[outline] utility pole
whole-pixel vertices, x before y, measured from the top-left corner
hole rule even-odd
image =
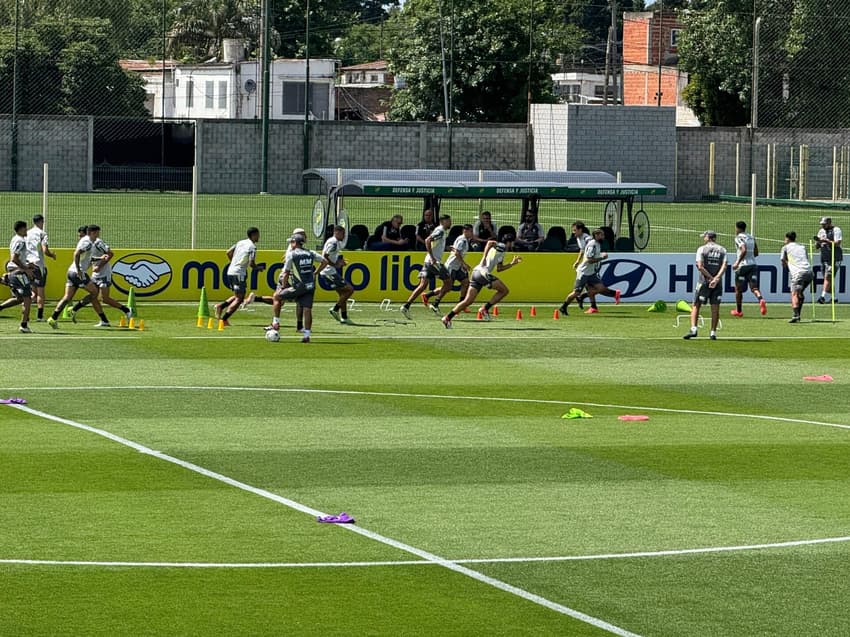
[[[306,59],[305,74],[305,110],[303,140],[303,170],[309,169],[310,159],[310,120],[311,98],[310,75],[310,0],[306,0],[305,39],[305,55]]]
[[[261,119],[262,123],[261,178],[261,194],[268,193],[269,131],[270,89],[270,33],[271,29],[270,22],[270,0],[263,0],[263,25],[262,68],[262,104]]]
[[[658,27],[658,49],[657,53],[658,57],[658,78],[657,101],[657,106],[662,107],[662,73],[663,51],[663,0],[659,0]]]

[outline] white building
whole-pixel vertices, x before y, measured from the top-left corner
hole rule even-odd
[[[139,72],[145,80],[147,96],[146,103],[152,116],[179,119],[257,119],[261,118],[262,90],[261,67],[257,61],[216,62],[188,65],[166,60],[163,74],[163,63],[134,60],[122,60],[121,65],[125,70]],[[270,70],[270,108],[269,115],[271,119],[304,119],[305,97],[306,59],[279,59],[271,61]],[[335,91],[336,61],[331,59],[310,59],[310,118],[320,120],[335,119]]]
[[[555,95],[560,97],[562,102],[582,104],[604,104],[605,88],[605,74],[578,72],[572,71],[552,74]],[[609,95],[613,95],[613,87],[609,77]]]

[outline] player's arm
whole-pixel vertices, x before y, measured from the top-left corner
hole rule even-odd
[[[741,262],[746,257],[747,251],[746,243],[742,242],[738,248],[736,261],[733,264],[731,269],[736,270],[739,268]],[[756,255],[757,257],[757,250]]]
[[[226,254],[228,261],[232,261],[235,250],[235,246],[231,246],[226,252]]]
[[[470,270],[470,266],[466,263],[464,258],[461,253],[457,248],[453,247],[452,246],[451,250],[456,260],[460,263],[460,267],[461,267],[463,271],[467,272]]]
[[[425,247],[427,255],[430,257],[432,263],[438,263],[437,259],[433,256],[432,248],[433,240],[430,234],[425,240]]]
[[[500,263],[497,266],[497,272],[501,272],[510,268],[522,262],[522,258],[516,254],[510,263],[506,264]]]
[[[756,242],[754,238],[754,257],[758,257],[759,255],[759,250],[757,242]]]
[[[80,259],[82,254],[82,252],[79,248],[75,250],[73,257],[74,266],[78,276],[82,277],[83,272],[82,271],[80,263]]]
[[[56,254],[49,247],[47,240],[46,239],[41,242],[42,248],[44,255],[52,259],[56,260]]]
[[[263,271],[266,267],[266,263],[256,263],[256,251],[252,251],[249,260],[249,264],[248,264],[250,268],[259,272]]]

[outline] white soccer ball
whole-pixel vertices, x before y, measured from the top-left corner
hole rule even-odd
[[[266,340],[270,342],[280,342],[280,333],[276,330],[268,330],[265,334]]]

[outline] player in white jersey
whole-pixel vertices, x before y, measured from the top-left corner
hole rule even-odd
[[[696,251],[696,268],[700,275],[691,313],[691,327],[689,332],[684,335],[684,339],[691,339],[697,336],[697,325],[701,306],[706,303],[710,303],[711,317],[710,340],[716,340],[716,332],[719,319],[719,307],[722,288],[723,276],[727,267],[727,253],[725,248],[715,242],[716,236],[715,231],[707,231],[702,234],[704,244]]]
[[[47,234],[44,230],[44,215],[38,214],[33,217],[33,224],[26,235],[28,253],[27,262],[36,265],[33,280],[33,285],[37,307],[37,321],[44,321],[45,289],[47,277],[47,271],[45,257],[56,260],[56,254],[50,250]]]
[[[11,307],[15,305],[22,305],[21,321],[19,329],[20,333],[31,333],[28,323],[32,298],[32,280],[35,268],[32,264],[27,264],[27,246],[26,242],[27,226],[26,221],[18,221],[13,225],[14,233],[10,242],[9,255],[2,278],[2,282],[10,287],[13,297],[2,304],[3,308]]]
[[[571,231],[578,247],[578,252],[583,252],[586,245],[593,237],[588,232],[585,224],[580,221],[575,221],[571,227]]]
[[[566,297],[559,309],[562,315],[568,315],[568,306],[574,300],[581,298],[583,290],[587,290],[592,302],[595,303],[595,296],[598,290],[609,290],[604,285],[598,275],[601,262],[608,258],[608,253],[601,250],[601,244],[604,238],[604,232],[600,227],[593,231],[591,239],[586,242],[579,258],[575,263],[576,277],[573,290]],[[611,295],[616,295],[616,301],[619,302],[619,291],[611,290]],[[597,312],[594,305],[588,312],[593,313]]]
[[[97,288],[101,302],[120,310],[129,322],[133,313],[129,307],[112,298],[110,292],[112,271],[111,264],[114,254],[111,249],[100,236],[100,226],[93,225],[88,227],[88,233],[93,242],[92,253],[92,274],[91,279]],[[76,302],[69,314],[72,322],[76,323],[76,313],[92,300],[89,296]]]
[[[736,226],[737,233],[735,239],[737,258],[731,267],[735,273],[735,295],[736,309],[731,311],[732,316],[743,317],[742,305],[743,293],[749,287],[759,302],[760,312],[764,316],[767,312],[766,303],[759,289],[759,277],[756,259],[759,253],[758,246],[754,237],[746,232],[747,224],[743,221],[737,221]]]
[[[256,264],[256,245],[259,240],[260,233],[257,227],[249,227],[246,232],[247,238],[239,241],[228,249],[226,253],[230,262],[224,278],[227,286],[233,293],[228,299],[215,305],[215,314],[216,318],[224,321],[224,325],[229,325],[229,318],[238,310],[245,300],[247,290],[249,269],[259,272],[265,270],[265,264]]]
[[[448,289],[449,292],[455,282],[459,282],[461,286],[460,291],[460,299],[465,299],[469,286],[469,278],[468,274],[471,268],[465,261],[465,257],[470,248],[474,235],[474,226],[470,224],[464,224],[462,233],[456,238],[450,250],[450,255],[446,261],[445,266],[450,276],[451,284]],[[423,293],[421,297],[423,304],[437,314],[440,314],[439,305],[446,293],[443,287],[438,290],[433,290],[427,293]]]
[[[812,283],[814,276],[812,267],[807,254],[805,246],[796,242],[796,232],[791,231],[785,234],[785,242],[780,253],[780,259],[782,266],[788,270],[790,291],[791,296],[792,316],[788,323],[799,323],[801,311],[805,301],[805,289]]]
[[[347,264],[342,254],[346,232],[345,227],[340,225],[335,225],[333,229],[333,235],[325,242],[321,256],[329,264],[319,272],[320,276],[338,295],[337,303],[328,311],[334,319],[342,323],[348,323],[347,302],[354,292],[353,286],[344,279],[342,269]]]
[[[509,292],[507,286],[493,274],[494,270],[499,273],[518,264],[523,260],[518,256],[514,256],[509,264],[503,264],[506,247],[505,243],[489,240],[485,246],[482,259],[473,269],[467,294],[450,312],[441,319],[444,325],[449,330],[452,326],[452,319],[475,301],[478,294],[482,288],[487,287],[495,290],[494,296],[479,309],[483,320],[490,320],[489,309],[503,299]]]
[[[280,324],[280,314],[285,301],[274,293],[271,295],[259,295],[252,291],[246,298],[242,306],[244,308],[254,302],[257,302],[272,306],[273,317],[272,318],[272,323],[265,327],[265,331],[272,330],[279,330]],[[281,271],[278,277],[278,285],[277,289],[280,289],[280,283],[283,277],[283,265],[294,248],[294,244],[288,240],[286,249],[281,262]],[[306,230],[297,226],[292,232],[292,236],[302,236],[306,238]],[[303,321],[298,317],[296,331],[301,332],[303,329]]]
[[[406,318],[410,318],[410,308],[412,304],[429,285],[432,280],[438,278],[442,281],[441,294],[447,293],[451,286],[451,278],[448,271],[442,261],[448,231],[452,224],[450,215],[444,214],[439,216],[439,224],[425,240],[426,254],[423,266],[419,273],[419,281],[417,285],[401,308],[401,312]]]
[[[98,289],[91,280],[88,272],[91,262],[93,246],[93,241],[91,237],[93,227],[99,233],[99,226],[86,226],[84,235],[80,227],[81,236],[73,254],[73,261],[67,272],[64,296],[60,300],[47,322],[55,330],[58,326],[58,319],[63,309],[75,296],[77,289],[83,289],[88,292],[92,306],[100,318],[100,322],[95,327],[110,327],[109,322],[98,299]]]
[[[837,297],[837,290],[833,291],[833,281],[835,274],[840,271],[843,258],[843,251],[841,246],[843,237],[841,229],[834,225],[830,217],[823,217],[820,221],[821,227],[814,238],[816,247],[820,248],[821,266],[823,277],[822,290],[817,302],[821,304],[829,302],[830,291]]]

